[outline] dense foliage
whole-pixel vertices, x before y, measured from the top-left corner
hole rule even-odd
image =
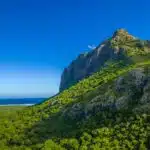
[[[132,149],[136,148],[140,149],[148,146],[149,134],[149,114],[144,114],[136,115],[129,112],[128,110],[125,114],[121,112],[114,112],[109,110],[105,110],[88,119],[85,121],[72,120],[71,122],[64,119],[61,114],[67,107],[71,107],[75,102],[83,101],[82,97],[87,93],[94,91],[99,87],[111,82],[116,78],[128,72],[134,68],[149,65],[150,63],[149,61],[141,62],[130,64],[125,65],[123,61],[119,61],[121,62],[112,63],[108,64],[108,66],[88,78],[83,80],[76,85],[70,88],[55,96],[41,104],[26,108],[22,111],[13,112],[5,117],[1,118],[0,127],[0,142],[1,148],[8,149],[12,148],[13,149],[90,149],[109,148],[118,148],[122,147]]]
[[[101,111],[93,109],[91,112],[87,110],[86,115],[81,113],[83,112],[78,109],[86,104],[94,105],[97,101],[104,106],[107,99],[103,102],[100,96],[103,97],[107,95],[120,95],[120,93],[113,93],[113,85],[115,80],[127,74],[131,71],[137,68],[143,68],[145,72],[149,72],[147,68],[150,66],[150,56],[143,50],[147,49],[141,45],[139,47],[139,41],[134,41],[133,37],[127,37],[130,39],[111,39],[112,45],[118,49],[123,48],[129,50],[129,47],[136,50],[140,53],[135,52],[134,55],[126,55],[131,57],[127,59],[125,56],[123,60],[115,60],[107,62],[103,68],[98,72],[80,81],[75,85],[64,91],[46,100],[42,103],[37,105],[23,108],[16,107],[12,108],[2,107],[0,109],[0,149],[9,150],[40,150],[38,149],[45,150],[80,150],[119,149],[134,149],[145,150],[150,148],[150,106],[149,101],[144,105],[144,110],[136,111],[132,111],[136,108],[140,108],[137,102],[129,103],[130,107],[119,109],[113,109],[113,106],[109,107],[103,107]],[[141,91],[133,94],[132,99],[137,99]],[[110,91],[106,91],[108,87],[110,87]],[[132,91],[138,90],[132,87]],[[132,41],[130,46],[126,44],[131,42]],[[96,107],[100,107],[98,102]],[[119,34],[123,34],[120,31]],[[143,52],[141,54],[139,50]]]

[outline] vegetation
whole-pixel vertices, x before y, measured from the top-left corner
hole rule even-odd
[[[75,85],[64,91],[37,105],[14,110],[13,108],[8,109],[0,107],[0,149],[9,150],[76,150],[99,150],[110,149],[114,150],[118,149],[134,149],[145,150],[150,148],[150,101],[138,102],[142,94],[141,87],[137,88],[135,86],[131,85],[132,92],[129,98],[128,93],[118,92],[114,89],[116,88],[115,84],[117,79],[121,77],[130,81],[130,78],[126,77],[130,72],[138,68],[142,68],[145,74],[149,77],[150,63],[150,55],[138,53],[137,55],[132,55],[131,59],[115,60],[106,63],[105,67],[98,72],[89,77],[82,80]],[[121,100],[121,106],[117,110],[111,101],[119,102],[121,96],[128,98],[123,104]],[[123,105],[127,103],[127,108]],[[132,46],[136,49],[137,45]],[[144,90],[147,92],[148,88]]]
[[[17,106],[0,106],[0,121],[3,117],[5,119],[11,115],[12,113],[16,113],[16,111],[20,111],[24,109],[26,106],[19,106],[15,105]]]
[[[130,64],[126,65],[122,62],[111,64],[97,73],[96,73],[88,78],[83,80],[76,85],[63,92],[39,105],[28,107],[22,111],[18,111],[11,114],[7,118],[3,118],[0,123],[0,137],[1,147],[7,149],[11,148],[14,149],[67,149],[94,149],[114,147],[114,148],[119,147],[131,148],[132,149],[136,147],[147,147],[149,134],[149,114],[141,115],[137,116],[129,113],[130,111],[125,115],[120,112],[110,112],[108,109],[87,120],[82,122],[78,122],[78,120],[74,120],[71,124],[70,120],[66,121],[62,115],[61,115],[66,107],[70,107],[77,102],[82,101],[82,96],[89,92],[94,91],[99,87],[103,85],[128,72],[134,68],[149,65],[150,61],[140,62],[141,63]],[[132,125],[135,130],[130,128]],[[132,140],[129,138],[133,138]]]
[[[129,55],[127,56],[143,55],[147,55],[150,51],[150,49],[148,47],[148,42],[143,40],[141,40],[132,36],[133,35],[128,34],[128,32],[122,29],[117,31],[116,30],[114,37],[113,37],[110,39],[111,47],[115,49],[116,51],[117,52],[121,50],[119,49],[123,49],[125,54]]]

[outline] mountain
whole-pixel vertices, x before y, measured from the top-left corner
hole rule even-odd
[[[139,40],[133,36],[129,34],[126,30],[122,29],[118,29],[120,30],[115,31],[112,37],[111,38],[106,40],[99,45],[93,50],[87,53],[81,54],[78,56],[76,60],[72,61],[72,63],[66,68],[64,70],[61,77],[60,90],[61,91],[67,88],[76,83],[84,78],[89,76],[95,72],[99,71],[101,67],[103,67],[106,61],[114,59],[119,59],[117,58],[123,57],[124,50],[126,50],[127,46],[136,47],[136,48],[144,46],[144,43],[147,43],[147,41],[143,41]],[[132,51],[128,53],[131,53],[132,56],[135,50]],[[119,46],[123,46],[125,41],[125,45],[126,44],[124,48]],[[149,51],[149,49],[144,49],[144,51]]]
[[[144,41],[129,35],[126,31],[122,29],[115,32],[113,36],[105,42],[110,44],[110,50],[113,52],[110,58],[105,61],[98,71],[84,78],[73,85],[54,96],[37,105],[26,107],[25,109],[11,112],[7,114],[0,111],[0,149],[23,150],[93,150],[110,149],[115,150],[126,149],[145,150],[150,149],[150,50],[149,41]]]

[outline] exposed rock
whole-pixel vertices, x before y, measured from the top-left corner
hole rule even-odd
[[[76,60],[75,60],[66,68],[64,70],[61,77],[60,90],[61,91],[69,87],[77,82],[82,79],[92,74],[93,73],[98,71],[105,63],[107,61],[111,59],[116,59],[122,57],[122,49],[119,49],[117,50],[111,47],[111,43],[110,40],[106,40],[98,46],[93,50],[89,52],[84,54],[80,54]],[[124,36],[126,38],[133,38],[132,36],[128,34],[125,30],[121,29],[121,30],[116,31],[113,36],[114,41],[119,40],[120,40],[120,36]]]
[[[129,109],[131,105],[132,106],[134,111],[149,111],[145,108],[150,108],[145,105],[150,105],[150,92],[149,94],[150,88],[150,81],[149,79],[150,75],[145,73],[143,68],[140,68],[133,70],[126,74],[126,75],[119,77],[116,81],[112,83],[111,87],[111,89],[109,84],[106,88],[104,93],[98,95],[92,99],[83,103],[78,103],[74,104],[65,111],[63,113],[64,117],[67,118],[80,120],[82,119],[86,119],[97,114],[98,112],[102,112],[106,109],[116,110],[125,109]],[[135,104],[136,108],[134,108]],[[150,70],[150,68],[147,69]]]
[[[128,97],[126,96],[121,96],[123,97],[119,97],[116,101],[115,105],[117,110],[122,109],[127,109],[128,107]]]
[[[150,103],[150,81],[149,81],[146,86],[145,85],[143,92],[144,90],[144,94],[141,99],[141,101],[140,99],[141,104]]]
[[[66,68],[64,70],[61,77],[60,90],[61,91],[71,86],[84,78],[89,76],[95,72],[99,71],[106,63],[107,62],[111,60],[126,59],[128,62],[132,60],[129,58],[135,55],[141,55],[145,54],[150,53],[150,42],[148,41],[141,40],[129,34],[126,30],[122,29],[115,31],[112,37],[107,40],[103,42],[94,49],[86,53],[82,54],[79,55],[76,60],[75,60]]]

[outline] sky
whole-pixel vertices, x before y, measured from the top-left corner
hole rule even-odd
[[[70,62],[78,56],[78,54],[89,51],[92,45],[97,45],[104,40],[112,35],[115,30],[119,28],[125,28],[132,34],[143,39],[150,39],[150,8],[149,10],[150,0],[12,0],[0,1],[0,2],[0,97],[48,97],[55,93],[57,93],[59,88],[60,77],[64,67],[67,67]]]

